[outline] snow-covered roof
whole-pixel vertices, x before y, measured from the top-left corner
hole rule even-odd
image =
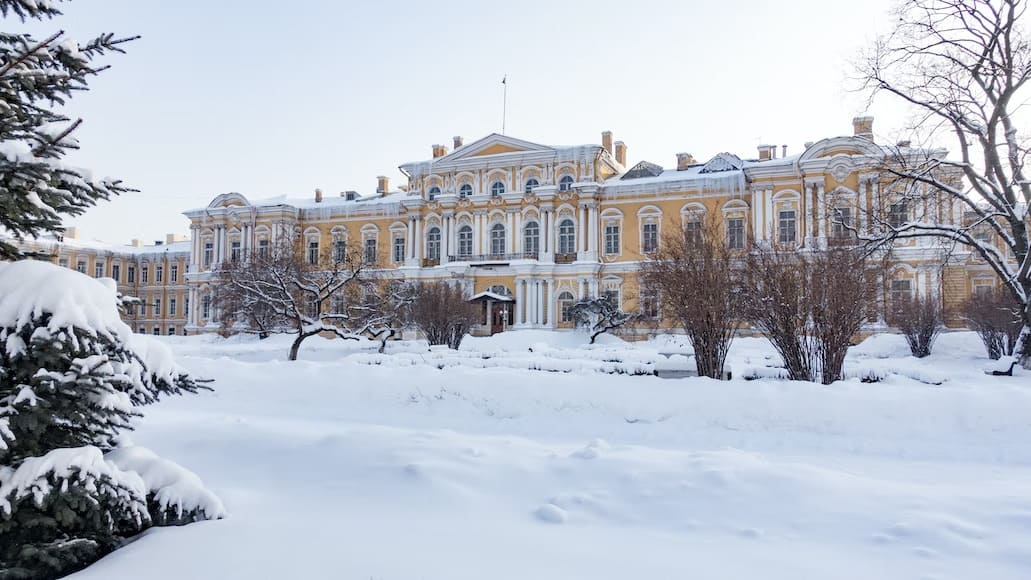
[[[51,234],[47,234],[32,238],[27,238],[24,242],[51,245],[59,245],[65,247],[109,252],[118,254],[135,255],[162,253],[190,253],[192,241],[188,240],[169,243],[161,243],[148,245],[136,246],[125,244],[113,244],[99,240],[86,240],[77,238],[65,237],[63,239]],[[17,245],[17,240],[9,236],[0,235],[2,237]]]
[[[344,195],[336,196],[328,195],[324,196],[321,202],[317,202],[313,196],[307,197],[293,197],[286,195],[282,195],[264,199],[248,200],[248,207],[265,207],[286,206],[301,209],[314,209],[326,207],[341,207],[345,206],[358,207],[391,204],[396,204],[409,197],[409,193],[402,191],[397,191],[384,194],[376,194],[364,196],[359,196],[355,199],[348,199]],[[183,213],[200,212],[211,208],[196,208],[188,210]]]
[[[470,301],[476,301],[482,299],[487,299],[495,301],[504,302],[511,302],[515,300],[511,297],[505,296],[492,292],[488,290],[476,294],[470,298]]]

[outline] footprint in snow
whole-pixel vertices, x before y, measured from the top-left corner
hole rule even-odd
[[[540,520],[547,523],[558,524],[562,524],[566,522],[568,518],[567,512],[561,508],[551,503],[546,503],[538,508],[535,512],[535,516]]]

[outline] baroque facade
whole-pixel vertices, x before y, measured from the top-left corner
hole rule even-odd
[[[664,234],[714,217],[730,247],[744,249],[754,242],[806,250],[826,247],[829,241],[889,223],[929,217],[947,221],[964,220],[952,203],[918,207],[893,199],[890,184],[875,170],[893,148],[874,143],[870,116],[853,119],[853,134],[807,143],[803,151],[788,157],[785,146],[760,145],[754,159],[723,152],[703,162],[686,153],[677,154],[674,169],[643,161],[631,166],[627,161],[627,146],[604,131],[599,144],[555,148],[494,133],[467,145],[455,136],[452,149],[434,144],[430,159],[400,165],[407,182],[392,190],[388,178],[380,176],[375,193],[364,195],[351,191],[329,196],[317,189],[312,197],[251,200],[238,193],[221,194],[205,207],[183,212],[190,221],[190,241],[172,239],[150,245],[112,246],[82,243],[67,234],[64,240],[38,240],[24,245],[52,256],[53,261],[98,276],[115,277],[123,294],[141,297],[143,305],[127,315],[137,332],[172,334],[215,332],[221,327],[209,296],[217,264],[269,248],[287,239],[300,243],[305,256],[316,261],[346,248],[360,248],[367,262],[384,277],[409,281],[458,280],[485,307],[481,335],[513,328],[571,328],[567,308],[580,298],[608,294],[626,310],[659,316],[655,299],[637,283],[640,266],[658,247]],[[884,308],[894,295],[937,293],[949,312],[976,293],[998,283],[989,268],[969,251],[943,248],[935,239],[907,240],[894,248],[895,261],[882,289],[884,299],[872,327],[884,326]]]

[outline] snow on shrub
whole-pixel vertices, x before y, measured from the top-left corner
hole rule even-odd
[[[145,447],[132,446],[116,449],[107,454],[106,459],[118,468],[139,474],[146,487],[150,513],[156,525],[179,525],[207,519],[219,519],[225,516],[225,510],[221,501],[216,495],[206,488],[201,480],[197,475],[174,462],[161,458]]]
[[[122,469],[104,460],[102,453],[113,449],[120,432],[131,428],[131,421],[140,415],[137,407],[157,401],[162,395],[196,391],[202,387],[175,363],[168,347],[150,338],[135,334],[119,317],[117,288],[112,280],[95,280],[75,271],[44,262],[24,261],[0,264],[0,466],[0,569],[18,569],[18,577],[41,578],[66,574],[93,562],[151,524],[179,523],[222,516],[217,498],[203,496],[199,479],[179,468],[179,476],[165,480],[153,491],[128,464]],[[155,512],[147,512],[148,500],[154,500]],[[199,503],[184,500],[201,498]]]

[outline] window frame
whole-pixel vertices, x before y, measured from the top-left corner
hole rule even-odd
[[[496,180],[491,183],[490,190],[491,197],[500,197],[506,193],[506,188],[505,183],[501,180]]]
[[[567,217],[561,219],[557,225],[558,231],[557,249],[559,254],[575,254],[577,250],[576,229],[576,222],[571,218]]]

